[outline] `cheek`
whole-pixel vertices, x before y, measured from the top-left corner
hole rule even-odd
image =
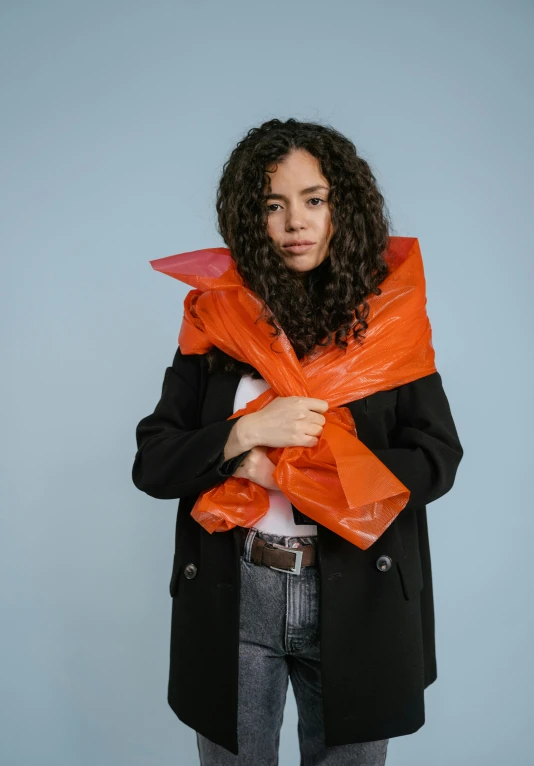
[[[276,227],[271,216],[267,220],[266,229],[269,236],[274,239],[276,234]]]
[[[331,237],[333,233],[333,229],[332,224],[330,211],[326,211],[323,223],[323,232],[325,240],[328,241]]]

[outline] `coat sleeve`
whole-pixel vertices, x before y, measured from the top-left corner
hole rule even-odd
[[[410,491],[410,498],[406,507],[426,505],[445,494],[452,488],[463,451],[439,373],[436,372],[399,387],[396,408],[397,423],[391,446],[387,448],[373,449],[374,453],[386,466]]]
[[[171,367],[166,368],[160,399],[152,413],[142,419],[136,427],[137,450],[132,469],[132,480],[136,487],[150,496],[160,499],[174,499],[199,493],[225,480],[231,467],[236,471],[236,461],[247,453],[224,462],[224,448],[231,430],[239,418],[217,422],[198,428],[198,415],[201,384],[201,359],[199,355],[183,355],[178,347]]]

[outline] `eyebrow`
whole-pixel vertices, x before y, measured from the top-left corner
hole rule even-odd
[[[329,191],[328,187],[321,185],[315,185],[301,190],[300,194],[303,195],[322,189],[326,191]],[[287,196],[280,194],[271,193],[263,195],[265,199],[279,199],[287,201]]]

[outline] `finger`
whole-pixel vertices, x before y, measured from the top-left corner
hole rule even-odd
[[[306,399],[306,404],[311,411],[322,413],[327,411],[329,408],[329,403],[325,400],[317,398],[310,397]]]
[[[326,420],[325,416],[315,412],[310,412],[309,418],[309,422],[314,424],[323,426],[326,422]]]

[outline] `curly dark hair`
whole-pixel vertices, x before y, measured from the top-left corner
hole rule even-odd
[[[273,328],[273,339],[284,330],[299,360],[317,345],[327,345],[333,342],[346,349],[346,338],[351,329],[360,344],[366,331],[369,306],[365,297],[381,292],[379,285],[389,272],[383,256],[389,240],[391,224],[384,198],[369,164],[358,155],[355,145],[346,137],[332,127],[312,122],[303,122],[290,118],[284,122],[274,118],[251,129],[233,150],[224,165],[217,193],[218,230],[229,249],[244,282],[264,302],[262,316]],[[267,232],[268,211],[264,196],[266,168],[281,161],[295,149],[305,149],[319,161],[322,173],[330,185],[328,200],[333,228],[327,259],[306,274],[300,275],[286,265]],[[209,371],[222,370],[261,377],[251,365],[238,361],[215,347],[207,353]]]

